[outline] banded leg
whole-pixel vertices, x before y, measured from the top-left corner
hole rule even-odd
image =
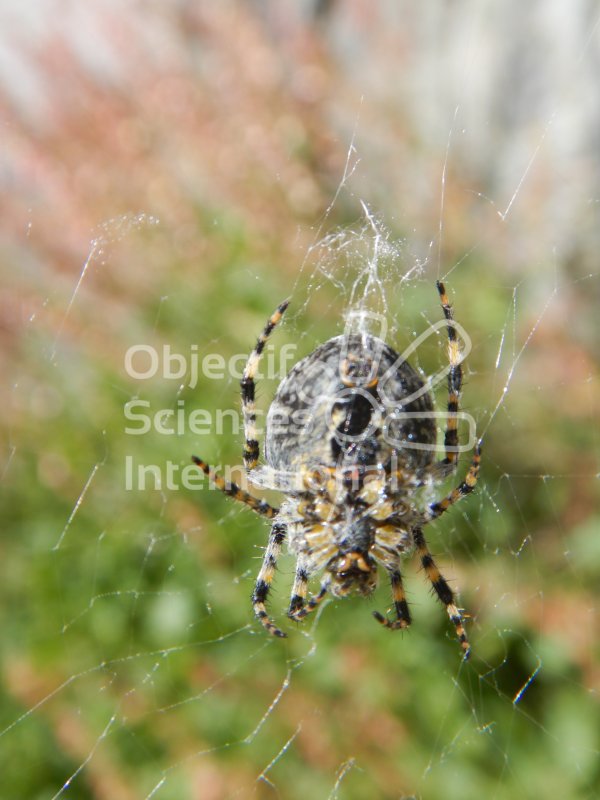
[[[276,626],[269,617],[266,608],[266,603],[275,572],[277,561],[281,551],[281,546],[286,534],[285,524],[274,523],[271,530],[268,543],[265,552],[261,568],[257,577],[252,597],[253,608],[256,616],[269,633],[280,638],[286,638],[287,635]]]
[[[259,447],[256,423],[255,386],[254,380],[265,345],[271,333],[282,317],[290,301],[285,301],[280,305],[269,319],[264,329],[258,338],[256,345],[249,357],[246,364],[241,382],[242,408],[243,414],[245,441],[243,452],[244,463],[246,470],[251,470],[256,467],[259,457]]]
[[[392,630],[403,629],[408,628],[411,623],[410,613],[405,594],[400,570],[398,568],[389,570],[389,574],[392,588],[392,595],[397,619],[391,620],[377,611],[372,612],[374,617],[381,625]]]
[[[445,289],[444,284],[438,281],[436,286],[440,296],[440,300],[447,323],[448,347],[448,355],[450,367],[447,380],[448,386],[448,398],[447,409],[448,415],[444,439],[445,457],[441,463],[450,466],[453,471],[456,467],[458,456],[458,421],[457,416],[462,385],[462,376],[461,355],[454,325],[452,324],[454,320],[452,310]]]
[[[305,606],[308,588],[309,573],[300,557],[296,566],[295,578],[291,593],[290,603],[288,611],[288,616],[295,620],[296,614]]]
[[[289,616],[296,621],[300,621],[314,611],[320,604],[327,594],[327,584],[323,583],[318,594],[313,596],[309,600],[305,605],[302,598],[302,604],[292,612],[291,605],[290,608]],[[303,588],[306,594],[306,587]],[[299,591],[298,596],[301,596]]]
[[[454,626],[463,651],[465,661],[470,657],[470,647],[464,626],[462,612],[456,605],[454,594],[447,582],[440,572],[429,549],[422,531],[419,527],[413,530],[413,538],[424,570],[438,598],[445,606],[449,617]]]
[[[479,443],[474,448],[471,464],[464,480],[445,497],[440,501],[430,504],[429,508],[424,516],[426,523],[439,517],[452,506],[475,489],[478,479],[480,469],[481,455],[481,447]]]
[[[277,515],[279,509],[272,506],[264,500],[260,500],[254,497],[234,483],[226,480],[220,476],[205,462],[196,456],[192,456],[192,460],[210,479],[213,484],[220,490],[227,495],[243,503],[257,513],[271,519]]]

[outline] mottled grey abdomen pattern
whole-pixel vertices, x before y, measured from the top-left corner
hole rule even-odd
[[[393,461],[395,468],[418,471],[433,462],[437,435],[431,396],[417,372],[390,347],[376,337],[366,334],[334,337],[296,364],[280,385],[268,412],[266,432],[266,456],[268,464],[275,469],[291,471],[307,468],[349,466],[384,467]],[[407,412],[411,418],[402,418]]]

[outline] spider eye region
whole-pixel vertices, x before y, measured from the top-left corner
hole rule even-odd
[[[375,563],[366,552],[357,550],[339,554],[333,558],[327,568],[331,575],[330,592],[337,597],[343,597],[352,593],[356,593],[366,596],[373,592],[377,584],[377,567]]]

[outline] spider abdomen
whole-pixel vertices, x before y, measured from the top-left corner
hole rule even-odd
[[[333,337],[299,362],[281,383],[268,412],[266,428],[266,457],[270,468],[287,471],[353,465],[378,468],[388,466],[394,457],[398,468],[413,472],[426,468],[433,460],[437,434],[430,393],[417,372],[383,341],[370,334]]]

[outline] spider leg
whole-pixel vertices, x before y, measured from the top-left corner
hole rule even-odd
[[[272,506],[264,500],[260,500],[254,497],[234,483],[226,480],[222,477],[215,473],[213,469],[205,462],[196,456],[192,456],[192,461],[207,475],[217,488],[229,496],[243,503],[260,515],[264,516],[271,519],[277,515],[279,509]]]
[[[246,470],[252,470],[258,464],[259,452],[258,434],[256,424],[255,387],[255,376],[257,372],[261,356],[268,338],[281,319],[290,301],[285,301],[280,305],[269,319],[246,363],[241,382],[242,405],[245,440],[243,452],[244,463]]]
[[[440,501],[430,504],[428,511],[424,515],[424,521],[428,522],[440,516],[452,506],[475,489],[478,479],[480,469],[481,453],[481,447],[479,443],[474,448],[471,464],[464,480],[456,487],[444,498]]]
[[[301,596],[302,586],[298,594],[292,597],[292,601],[288,615],[292,619],[296,621],[302,620],[316,609],[325,597],[328,590],[327,584],[325,581],[321,586],[320,590],[317,595],[312,596],[305,605],[304,600],[306,593],[306,584],[304,587],[304,597]],[[292,603],[296,600],[297,607],[292,611]]]
[[[459,403],[463,376],[461,362],[461,353],[457,338],[452,309],[443,283],[437,281],[436,286],[440,296],[440,300],[447,323],[448,349],[448,356],[450,367],[447,380],[448,386],[447,417],[446,429],[444,439],[445,456],[439,463],[451,472],[456,469],[458,456],[458,417]]]
[[[288,611],[288,616],[293,619],[296,615],[305,605],[308,588],[309,573],[300,557],[297,562],[294,582],[291,593],[290,603]]]
[[[373,611],[374,618],[385,627],[394,630],[407,628],[411,622],[411,617],[404,590],[400,569],[397,567],[388,569],[392,588],[392,594],[396,615],[396,619],[392,621],[377,611]]]
[[[462,612],[456,605],[454,594],[447,582],[440,572],[433,558],[421,529],[416,527],[413,531],[413,538],[424,570],[438,598],[445,606],[449,617],[454,626],[463,651],[465,661],[470,657],[470,647],[464,626]]]
[[[280,523],[273,523],[261,567],[255,585],[252,598],[254,613],[261,623],[270,634],[285,639],[287,635],[276,626],[269,617],[266,608],[266,603],[275,572],[277,561],[281,551],[281,546],[286,534],[286,526]]]

